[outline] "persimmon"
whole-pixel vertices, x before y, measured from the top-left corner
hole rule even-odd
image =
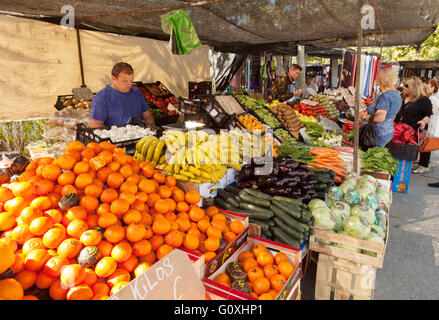
[[[37,273],[34,271],[27,270],[23,270],[15,276],[15,280],[17,280],[22,286],[24,290],[26,290],[33,286],[37,278]]]
[[[37,278],[35,282],[35,286],[39,289],[46,289],[50,287],[57,279],[57,278],[49,276],[43,271],[42,271],[38,273]]]
[[[118,216],[121,216],[129,210],[129,203],[125,200],[120,198],[111,202],[110,209],[111,212]]]
[[[122,226],[115,225],[108,227],[105,231],[104,236],[106,240],[112,243],[118,243],[124,239],[125,237],[125,230]]]
[[[60,279],[58,279],[50,286],[49,293],[50,297],[54,300],[64,300],[66,297],[69,290],[69,289],[63,286]]]
[[[106,257],[111,256],[111,252],[113,247],[112,243],[109,242],[105,240],[101,240],[97,247],[101,255],[101,257]]]
[[[156,234],[154,234],[149,240],[151,244],[152,248],[152,250],[156,251],[159,247],[165,243],[163,236]]]
[[[68,259],[62,256],[54,256],[49,259],[46,263],[43,268],[43,271],[48,275],[52,277],[59,277],[64,266],[68,265]]]
[[[166,244],[162,244],[156,251],[157,259],[160,260],[165,256],[171,252],[172,252],[174,248]]]
[[[101,194],[100,199],[103,203],[107,203],[110,204],[117,199],[118,199],[119,195],[116,189],[110,188],[105,188]]]
[[[162,235],[166,234],[167,233],[171,230],[171,224],[168,220],[164,218],[160,218],[155,220],[152,225],[152,228],[155,234]]]
[[[96,198],[92,196],[90,196],[84,195],[80,200],[80,201],[79,205],[84,208],[87,212],[87,213],[91,213],[95,211],[98,208],[99,204],[99,200]]]
[[[91,300],[93,297],[93,292],[89,286],[84,284],[82,284],[71,288],[70,288],[67,294],[67,300]]]
[[[61,222],[62,218],[62,214],[60,210],[56,209],[51,209],[44,211],[43,216],[49,217],[52,220],[53,224],[56,224]]]
[[[97,246],[100,242],[102,240],[102,236],[100,232],[94,229],[91,229],[86,231],[81,234],[80,239],[81,243],[85,246]]]
[[[133,254],[137,257],[141,257],[145,256],[150,252],[152,248],[151,244],[148,240],[144,239],[134,243],[133,248]],[[170,240],[166,241],[166,236],[165,239],[166,243],[174,247],[175,243],[176,245],[175,240],[177,239],[173,238]],[[174,245],[173,245],[167,242],[169,242],[174,243]],[[177,246],[177,247],[181,246],[181,244]]]
[[[201,199],[201,197],[198,191],[194,190],[190,190],[186,192],[185,197],[185,201],[190,204],[194,204],[195,205],[199,203]]]
[[[275,275],[279,274],[278,267],[276,265],[272,264],[268,264],[264,266],[263,271],[264,271],[264,275],[267,279],[271,280],[271,278]]]
[[[112,257],[103,257],[97,264],[95,268],[95,272],[97,276],[101,278],[105,278],[111,275],[117,268],[117,264],[116,260]]]
[[[89,172],[90,167],[88,161],[80,161],[76,163],[73,169],[73,173],[78,176],[78,175]]]
[[[112,257],[118,262],[123,262],[127,260],[132,254],[132,248],[130,244],[126,241],[121,241],[120,243],[116,244],[113,248],[111,252],[111,257]]]
[[[249,281],[253,282],[257,279],[263,277],[264,277],[264,273],[262,269],[258,267],[252,267],[247,273],[247,274]]]
[[[119,188],[124,181],[124,177],[119,173],[118,172],[114,172],[110,174],[107,179],[107,185],[112,188],[116,188],[115,189]]]
[[[117,283],[124,282],[129,282],[131,279],[130,273],[126,270],[122,268],[117,268],[107,279],[107,283],[110,288],[113,288]]]
[[[205,211],[206,215],[210,218],[211,218],[215,215],[219,213],[219,211],[217,207],[213,206],[209,206]]]
[[[261,252],[256,255],[256,256],[258,264],[262,266],[262,267],[266,265],[272,264],[274,263],[274,259],[272,255],[268,252]]]
[[[20,224],[22,225],[18,225],[13,229],[12,230],[10,236],[11,239],[17,242],[17,244],[22,245],[28,240],[34,237],[34,236],[29,229],[29,225],[25,224]]]
[[[284,287],[286,283],[286,279],[283,275],[279,274],[275,275],[270,279],[271,288],[279,292]]]
[[[85,189],[88,185],[92,184],[94,179],[90,174],[86,173],[82,173],[78,175],[75,180],[74,186],[79,189]]]
[[[276,264],[278,265],[283,261],[287,261],[288,263],[288,258],[286,254],[282,252],[281,253],[280,251],[276,253],[274,257]]]
[[[63,186],[66,185],[72,185],[74,182],[76,178],[76,176],[73,172],[69,171],[65,171],[58,176],[57,180],[58,184]]]
[[[45,233],[43,237],[43,242],[44,246],[50,249],[54,249],[58,247],[62,241],[64,241],[66,237],[66,235],[65,231],[60,228],[52,228],[45,232]]]
[[[38,248],[40,249],[35,249],[29,252],[26,256],[24,263],[27,269],[33,271],[38,271],[43,268],[43,267],[49,258],[49,255],[45,249],[42,249]]]
[[[139,182],[138,187],[139,190],[147,194],[150,194],[155,192],[156,190],[156,185],[150,180],[148,179],[144,179]]]
[[[252,251],[255,256],[256,257],[257,257],[259,253],[263,252],[267,252],[267,249],[263,244],[259,243],[257,244],[253,247]]]
[[[139,263],[139,261],[137,257],[133,254],[127,259],[127,260],[118,264],[120,267],[126,270],[131,273],[132,272],[133,272],[135,268]]]
[[[208,251],[213,251],[213,252],[217,250],[220,246],[220,239],[215,237],[208,237],[205,241],[205,246]]]
[[[93,184],[88,185],[84,190],[84,194],[91,197],[98,198],[100,197],[103,191],[103,187],[97,184],[96,183],[96,179],[93,183]],[[100,181],[99,179],[98,181]]]
[[[289,278],[293,273],[294,272],[294,268],[293,266],[290,262],[286,261],[281,261],[278,265],[278,267],[279,273],[285,277],[285,279],[289,279]]]

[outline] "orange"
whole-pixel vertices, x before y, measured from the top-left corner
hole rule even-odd
[[[115,214],[111,213],[103,213],[105,214],[100,215],[98,219],[98,225],[103,228],[107,228],[111,226],[116,225],[118,218]]]
[[[29,231],[33,234],[39,236],[41,236],[52,227],[53,223],[51,219],[47,217],[39,217],[32,220],[32,221],[29,225]]]
[[[270,282],[267,278],[263,277],[259,277],[253,281],[253,287],[254,291],[257,295],[261,295],[268,292],[270,289]]]
[[[159,260],[161,259],[172,251],[174,248],[166,244],[163,244],[157,249],[156,253],[157,257]]]
[[[242,222],[237,220],[235,220],[231,222],[229,226],[230,230],[237,235],[239,235],[245,228]]]
[[[116,260],[112,257],[103,257],[97,264],[95,268],[95,272],[97,276],[101,278],[105,278],[109,276],[115,272],[117,268],[117,264]]]
[[[64,196],[70,193],[73,193],[78,194],[78,190],[72,185],[65,185],[67,186],[63,186],[63,188],[61,190],[61,196]]]
[[[4,210],[15,214],[18,215],[21,211],[23,209],[26,207],[26,201],[23,197],[19,196],[16,197],[11,199],[5,202],[3,206],[4,206]]]
[[[57,165],[63,170],[72,170],[74,167],[76,163],[76,159],[67,153],[62,155],[57,158]]]
[[[253,282],[257,279],[263,277],[264,277],[264,273],[262,269],[258,267],[252,267],[247,273],[247,274],[249,281]]]
[[[51,277],[48,275],[43,271],[41,271],[37,276],[37,278],[35,282],[35,286],[39,289],[46,289],[50,287],[57,279],[58,278],[52,277]]]
[[[76,177],[75,182],[74,184],[76,188],[80,189],[84,189],[89,185],[93,183],[94,178],[88,173],[81,173]]]
[[[16,224],[16,217],[14,213],[10,212],[3,212],[1,213],[0,214],[0,232],[6,231],[12,229]],[[32,209],[33,208],[27,207],[30,208],[30,209],[25,212],[29,211],[29,215],[33,215],[36,216],[31,218],[35,219],[34,218],[38,215],[40,214]],[[31,222],[29,220],[31,219],[25,219],[27,220],[22,219],[23,223],[27,223]],[[21,211],[23,212],[26,208]]]
[[[46,263],[43,268],[43,270],[48,276],[55,277],[59,277],[64,266],[68,265],[68,259],[62,256],[54,256],[49,259]]]
[[[86,231],[81,234],[80,239],[81,243],[85,246],[97,246],[100,242],[102,240],[102,236],[100,232],[94,229],[91,229]]]
[[[22,251],[21,250],[17,250],[14,255],[15,262],[14,260],[13,264],[10,267],[14,273],[15,274],[16,274],[24,270],[25,268],[25,261],[26,255],[22,253]],[[4,268],[5,264],[4,266],[3,261],[2,263]]]
[[[50,249],[54,249],[58,247],[62,241],[66,239],[66,234],[64,230],[60,228],[51,228],[44,234],[43,238],[43,242],[44,246]]]
[[[188,204],[185,202],[178,202],[176,208],[177,211],[180,212],[188,212],[190,208]]]
[[[144,202],[138,200],[134,200],[136,201],[130,206],[130,209],[134,209],[140,211],[144,211],[145,209],[148,210],[148,209],[145,204]]]
[[[42,170],[42,175],[43,179],[45,179],[53,181],[57,181],[58,177],[61,173],[61,168],[57,165],[51,164],[47,164],[49,165],[45,165]]]
[[[184,237],[184,239],[183,243],[184,247],[190,250],[196,250],[199,246],[199,238],[196,236],[190,234],[186,234]],[[213,246],[213,243],[210,244]],[[216,250],[212,250],[210,251],[214,251]]]
[[[141,191],[136,193],[136,200],[138,200],[142,202],[147,202],[148,198],[148,194],[144,193],[146,192]]]
[[[36,237],[28,240],[23,244],[22,249],[23,254],[26,255],[30,252],[35,249],[45,249],[45,246],[42,240],[43,239],[37,238]]]
[[[133,254],[125,261],[121,263],[119,263],[119,266],[124,269],[131,273],[131,271],[132,273],[137,265],[138,265],[139,261],[137,257]]]
[[[0,200],[1,202],[5,202],[15,197],[11,189],[4,187],[0,187]]]
[[[165,182],[166,186],[171,187],[176,186],[176,179],[172,176],[167,176],[165,180]]]
[[[32,183],[28,182],[14,182],[16,183],[11,183],[11,189],[14,196],[19,197],[26,197],[30,196],[34,193],[35,189],[35,187]]]
[[[125,238],[125,230],[122,226],[115,225],[108,227],[105,231],[104,236],[106,240],[112,243],[117,243],[121,241]]]
[[[124,178],[125,179],[133,175],[133,171],[132,167],[128,164],[124,164],[119,170],[119,172]]]
[[[76,178],[76,176],[73,172],[69,171],[67,171],[62,173],[58,176],[57,181],[59,185],[69,185],[73,184]]]
[[[144,225],[140,223],[132,223],[127,226],[126,231],[126,239],[132,242],[137,242],[143,239],[146,234],[146,230]]]
[[[256,255],[258,264],[262,266],[262,267],[266,265],[272,264],[274,263],[274,259],[272,255],[268,252],[261,252]]]
[[[278,269],[280,274],[286,278],[284,279],[289,279],[290,277],[293,273],[294,272],[294,268],[292,264],[287,261],[281,261],[278,265]]]
[[[133,248],[133,254],[138,257],[143,257],[147,255],[151,250],[152,248],[151,243],[147,240],[144,239],[134,243]],[[171,244],[167,242],[167,243],[171,245]],[[178,245],[181,246],[181,245],[182,244]]]
[[[0,238],[0,243],[4,243],[8,245],[14,253],[17,251],[18,246],[16,242],[14,240],[4,237],[5,238]],[[5,250],[5,252],[3,252],[3,255],[0,251],[0,256],[6,256],[6,249],[3,249],[3,247],[1,247],[0,250]]]
[[[208,237],[205,241],[205,248],[209,251],[217,251],[220,246],[220,239],[215,237]]]
[[[164,184],[166,181],[166,179],[164,175],[158,172],[155,172],[153,176],[153,178],[156,182],[160,184]]]
[[[206,212],[207,216],[210,218],[219,213],[219,212],[218,208],[214,206],[211,206],[207,208],[205,212]]]
[[[144,224],[146,226],[151,226],[153,222],[152,217],[149,213],[145,212],[144,212],[142,213],[141,214],[141,218],[140,223]]]
[[[66,216],[68,219],[72,221],[77,219],[81,220],[85,220],[87,216],[87,212],[83,207],[79,206],[75,206],[69,209],[68,210]]]
[[[106,182],[108,177],[112,172],[110,168],[106,167],[104,167],[102,168],[97,170],[96,173],[97,178],[101,181]]]
[[[211,226],[212,226],[218,229],[222,232],[224,232],[226,228],[227,227],[226,222],[223,221],[218,219],[213,219],[211,222]]]
[[[152,225],[152,228],[155,234],[162,235],[166,234],[167,233],[171,230],[171,224],[168,220],[164,218],[160,218],[155,220]]]
[[[70,259],[76,257],[79,253],[82,248],[82,244],[79,240],[72,238],[70,238],[65,240],[58,246],[57,251],[57,252],[60,256],[65,257]]]
[[[14,263],[16,258],[14,252],[11,247],[10,245],[5,242],[0,242],[0,258],[1,256],[0,263],[0,274],[1,274],[8,270]]]
[[[214,237],[220,239],[222,236],[222,231],[217,228],[213,226],[209,226],[211,227],[208,227],[206,233],[208,237]],[[214,251],[213,249],[212,251]]]
[[[89,227],[88,226],[85,221],[78,219],[74,219],[76,220],[71,221],[67,227],[66,232],[67,230],[67,234],[77,239],[79,239],[82,233],[88,230]]]
[[[26,181],[30,181],[31,178],[35,176],[36,177],[39,177],[34,175],[36,174],[34,173],[36,172],[28,171],[24,171],[24,172],[20,174],[18,181],[21,182]]]
[[[88,161],[80,161],[76,163],[73,169],[74,174],[78,176],[78,175],[89,172],[90,167]]]
[[[43,268],[43,267],[49,258],[49,256],[48,252],[44,249],[35,249],[33,250],[27,254],[24,262],[27,269],[33,271],[37,271]]]
[[[99,214],[99,216],[105,213],[109,213],[111,212],[110,205],[107,203],[101,203],[97,209],[96,212],[98,216]]]
[[[64,287],[72,288],[73,287],[79,284],[85,280],[86,274],[84,267],[83,267],[79,264],[72,264],[66,266],[62,269],[60,277],[61,283]]]
[[[114,172],[110,174],[107,179],[107,185],[112,188],[116,188],[115,189],[119,188],[124,181],[124,177],[119,173],[118,172]]]
[[[260,295],[258,299],[261,300],[274,300],[275,297],[271,296],[273,295],[268,293],[264,293]]]
[[[160,199],[155,202],[154,207],[157,212],[163,214],[169,211],[169,205],[167,201],[163,199]]]
[[[194,190],[189,190],[191,191],[186,192],[185,197],[185,201],[189,203],[189,204],[193,204],[195,205],[199,203],[201,199],[201,197],[198,191]]]
[[[178,203],[181,202],[185,202],[185,194],[183,190],[179,189],[176,189],[172,191],[172,195],[173,199]]]
[[[84,190],[84,194],[87,196],[93,197],[94,198],[98,198],[101,196],[103,189],[104,188],[100,185],[96,184],[96,180],[93,183],[93,184],[88,185]],[[97,180],[97,181],[101,181],[99,180]]]
[[[142,217],[142,216],[141,212],[137,210],[131,209],[124,214],[122,218],[123,222],[128,225],[132,223],[138,223],[141,221]]]
[[[48,209],[50,210],[46,210],[43,214],[43,216],[49,217],[52,221],[55,224],[60,223],[62,219],[62,214],[60,210],[56,209]]]
[[[172,191],[169,186],[164,185],[160,185],[157,192],[163,199],[170,198],[172,195]]]
[[[169,212],[174,212],[176,208],[176,203],[173,199],[169,198],[168,198],[164,200],[168,203],[169,207]]]
[[[116,172],[118,171],[120,167],[120,163],[116,162],[117,161],[112,161],[112,162],[107,165],[107,166],[112,172]]]
[[[142,262],[136,268],[135,267],[134,274],[136,278],[142,274],[144,272],[149,269],[150,266],[151,265],[146,262]]]
[[[196,206],[190,209],[189,214],[190,219],[194,222],[198,222],[201,220],[202,220],[205,215],[204,210]]]
[[[140,181],[138,185],[139,190],[147,194],[150,194],[155,192],[156,190],[156,186],[151,180],[147,179],[144,179]]]
[[[109,295],[110,291],[110,289],[106,282],[96,282],[91,287],[95,297],[99,295]]]
[[[245,272],[247,273],[251,268],[258,267],[258,265],[257,261],[253,258],[250,257],[244,260],[243,260],[241,264]]]
[[[228,276],[228,275],[224,273],[219,273],[214,279],[214,281],[220,283],[229,287],[231,287],[231,280]]]
[[[97,280],[97,276],[94,270],[94,269],[89,268],[85,268],[85,272],[86,274],[85,278],[83,282],[83,284],[87,285],[91,287]]]
[[[159,195],[156,193],[151,193],[148,195],[148,199],[147,203],[148,207],[156,209],[154,207],[156,202],[161,199]]]
[[[83,143],[78,141],[71,141],[67,146],[67,151],[81,151],[85,148]]]
[[[123,192],[128,192],[136,194],[138,192],[138,188],[137,184],[134,183],[129,181],[125,181],[120,187],[120,191]]]
[[[211,217],[212,221],[217,220],[218,220],[222,221],[226,223],[227,222],[227,218],[221,213],[217,213],[219,214],[216,214]]]
[[[6,300],[20,300],[22,299],[24,295],[24,291],[22,285],[16,280],[12,278],[8,279],[0,280],[0,298]]]
[[[117,215],[118,216],[120,216],[127,212],[129,209],[129,203],[125,200],[120,198],[115,200],[111,203],[110,208],[111,212]]]
[[[54,300],[65,300],[67,293],[69,289],[64,287],[61,283],[61,280],[59,279],[52,283],[49,290],[50,297]]]
[[[230,231],[224,233],[224,239],[225,239],[227,243],[229,243],[233,242],[236,238],[237,237],[236,234]]]
[[[23,271],[16,275],[15,276],[15,280],[17,280],[22,286],[24,290],[26,290],[33,286],[37,278],[37,273],[34,271],[27,270],[23,270]]]
[[[276,265],[270,264],[266,264],[263,269],[265,277],[271,280],[271,278],[275,275],[279,274],[278,267]]]
[[[86,222],[89,227],[90,228],[94,228],[98,226],[99,215],[93,213],[88,215],[85,222]]]
[[[140,166],[142,169],[142,174],[147,178],[152,178],[155,172],[155,170],[153,166],[149,163],[145,163],[144,166],[142,163]]]
[[[130,273],[124,269],[120,268],[118,269],[116,269],[107,279],[107,283],[110,288],[112,288],[118,283],[123,281],[124,282],[129,282],[131,279]]]
[[[206,263],[210,262],[212,259],[216,257],[216,253],[211,251],[207,251],[209,252],[204,253],[204,255]]]
[[[252,250],[255,256],[257,257],[260,252],[267,252],[267,251],[266,247],[262,244],[259,243],[255,245]]]
[[[164,239],[161,235],[155,234],[150,238],[151,247],[152,245],[152,250],[156,251],[159,247],[165,243]]]
[[[115,189],[111,188],[105,188],[101,194],[100,198],[101,202],[111,204],[114,200],[118,199],[119,195],[117,191]]]
[[[110,292],[110,296],[115,294],[119,291],[130,282],[122,281],[120,282],[119,282],[115,285],[113,287]]]
[[[87,147],[81,151],[81,153],[82,159],[85,160],[89,161],[91,159],[95,156],[95,152],[93,148]]]
[[[23,245],[26,241],[34,237],[34,235],[30,232],[29,227],[30,226],[26,224],[22,224],[17,226],[11,231],[11,233],[10,238],[15,241],[17,242],[17,244]]]
[[[279,292],[279,291],[283,289],[284,285],[286,284],[286,280],[284,276],[280,274],[276,274],[278,275],[274,275],[270,280],[271,288]]]
[[[101,255],[101,257],[111,256],[111,253],[113,246],[111,243],[105,240],[101,240],[97,247],[98,248]]]
[[[210,225],[210,222],[207,220],[203,220],[205,219],[201,220],[197,223],[198,230],[199,229],[201,232],[206,233],[207,230]]]
[[[187,231],[187,235],[188,234],[198,237],[196,238],[200,238],[201,234],[201,233],[198,229],[196,224],[192,223],[191,226],[191,228]]]
[[[282,252],[277,252],[274,258],[276,262],[277,266],[278,265],[283,261],[287,261],[288,263],[288,258],[286,254]]]
[[[93,297],[93,292],[89,286],[83,284],[74,287],[69,290],[67,294],[67,300],[91,300]]]

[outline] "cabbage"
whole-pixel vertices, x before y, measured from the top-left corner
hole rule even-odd
[[[378,226],[374,225],[371,225],[371,234],[375,234],[378,235],[383,241],[385,238],[385,234],[383,230]]]
[[[382,209],[390,207],[391,200],[390,198],[390,194],[384,191],[377,191],[377,193],[376,194],[379,205],[380,208]]]
[[[379,204],[377,196],[375,194],[371,194],[369,195],[368,195],[365,201],[373,210],[375,210],[379,208]]]
[[[308,205],[308,206],[310,209],[312,211],[320,207],[327,207],[327,203],[320,199],[315,199],[311,200]]]
[[[366,238],[366,240],[379,243],[383,243],[384,242],[383,240],[377,233],[373,232],[373,228],[372,230]],[[364,250],[362,252],[367,255],[374,257],[378,256],[377,255],[377,253],[375,252]]]
[[[357,184],[354,180],[350,179],[352,180],[345,180],[339,187],[341,191],[345,194],[351,189],[355,189],[357,185]]]
[[[326,230],[330,230],[335,228],[336,223],[335,218],[334,218],[330,215],[330,211],[328,207],[319,207],[312,211],[312,214],[314,218],[314,225],[319,228]]]
[[[378,209],[375,214],[376,216],[376,221],[375,219],[374,225],[378,226],[379,227],[384,231],[382,232],[386,232],[387,228],[387,219],[386,221],[387,214],[384,210],[380,209]]]
[[[333,228],[337,231],[343,230],[343,225],[346,220],[350,215],[350,210],[351,210],[350,206],[346,203],[338,201],[336,201],[331,205],[330,210],[331,208],[330,213],[336,220],[336,226]]]
[[[346,193],[345,194],[343,201],[347,203],[351,206],[357,205],[360,201],[360,197],[357,191],[353,189],[351,190],[350,190]]]
[[[359,184],[364,184],[368,183],[372,184],[374,189],[377,187],[377,181],[373,176],[369,175],[365,174],[367,175],[362,175],[359,179]]]
[[[347,174],[345,179],[349,179],[349,180],[351,179],[355,181],[355,183],[358,183],[360,176],[355,172],[351,172]]]
[[[360,201],[365,201],[368,196],[373,193],[369,189],[362,185],[358,186],[357,185],[356,191],[357,191],[359,195]]]
[[[360,238],[364,239],[365,238],[369,235],[371,228],[367,221],[364,217],[360,216],[350,216],[346,221],[344,225],[344,228],[348,235],[353,237]]]
[[[336,247],[341,248],[352,251],[356,252],[361,253],[361,249],[356,248],[345,244],[336,244]],[[338,232],[338,234],[344,235],[348,235],[346,231],[341,231],[343,232]]]
[[[343,199],[344,193],[339,189],[341,188],[335,187],[331,187],[328,191],[328,199],[329,199],[333,201],[339,201]]]
[[[367,221],[369,225],[373,224],[374,223],[376,218],[374,210],[371,208],[369,206],[366,202],[361,202],[361,203],[353,207],[351,211],[351,216],[356,216],[360,217],[360,216],[364,217]]]

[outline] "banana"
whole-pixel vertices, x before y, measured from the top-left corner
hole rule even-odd
[[[183,175],[193,179],[195,179],[195,175],[190,172],[182,170],[180,170],[179,173],[181,175]]]
[[[185,172],[186,171],[189,169],[189,165],[186,163],[185,162],[182,166],[182,168]]]
[[[213,181],[209,178],[209,179],[201,177],[198,179],[203,183],[209,183]]]
[[[198,169],[192,166],[189,166],[188,171],[189,169],[189,173],[190,172],[196,176],[201,176],[201,171]]]
[[[173,176],[178,180],[187,181],[190,179],[186,176],[177,174]]]
[[[156,141],[154,141],[149,147],[147,152],[146,159],[144,160],[151,162],[152,160],[152,159],[154,152],[155,148],[159,142],[158,140]]]
[[[166,154],[163,154],[160,158],[158,162],[160,164],[164,164],[166,161]]]
[[[155,137],[150,137],[152,138],[148,140],[143,144],[141,152],[142,153],[138,156],[140,157],[139,160],[144,161],[146,160],[147,153],[149,146],[155,141],[159,139]]]
[[[143,144],[152,136],[146,136],[142,138],[136,143],[136,151],[139,152],[143,149],[142,148]]]
[[[157,163],[159,161],[161,153],[165,144],[166,143],[162,140],[160,141],[159,141],[155,148],[152,159],[152,161]]]
[[[178,174],[180,170],[180,165],[179,163],[175,163],[173,168],[174,174]]]
[[[189,179],[189,182],[192,182],[196,184],[201,184],[202,183],[201,180],[197,179]]]

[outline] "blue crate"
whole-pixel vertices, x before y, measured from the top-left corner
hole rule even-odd
[[[395,159],[399,161],[398,166],[398,171],[394,174],[392,186],[392,191],[401,193],[408,194],[408,191],[410,180],[412,164],[412,161],[405,160],[399,159]]]

